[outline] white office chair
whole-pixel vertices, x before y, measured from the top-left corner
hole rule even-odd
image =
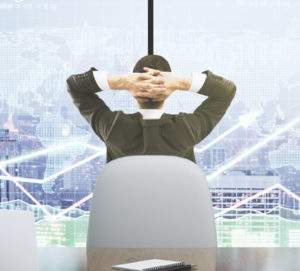
[[[96,184],[91,206],[88,231],[87,247],[152,248],[184,248],[217,247],[215,223],[210,193],[205,176],[199,167],[188,159],[173,156],[155,155],[128,156],[116,159],[106,164],[101,172]]]
[[[37,271],[38,269],[37,248],[35,226],[34,216],[32,212],[27,211],[13,210],[0,210],[0,270],[7,271]]]

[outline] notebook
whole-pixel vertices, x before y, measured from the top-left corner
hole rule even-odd
[[[139,261],[135,262],[117,265],[112,266],[112,268],[117,269],[123,270],[138,271],[151,271],[160,270],[166,268],[181,266],[184,266],[185,264],[184,262],[156,259],[153,259],[149,260]]]

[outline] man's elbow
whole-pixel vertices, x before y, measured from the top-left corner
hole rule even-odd
[[[73,75],[70,75],[66,80],[67,85],[70,86],[71,84],[72,79]]]
[[[70,92],[72,89],[73,91],[75,86],[74,81],[74,75],[70,75],[66,80],[67,91]]]
[[[231,81],[231,86],[230,91],[232,99],[235,95],[236,93],[236,90],[237,88],[235,83]]]

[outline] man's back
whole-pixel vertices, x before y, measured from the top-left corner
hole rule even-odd
[[[195,162],[195,158],[193,150],[194,144],[195,143],[191,133],[189,132],[189,128],[184,119],[184,114],[174,115],[164,113],[160,119],[143,119],[142,113],[126,114],[120,111],[119,116],[106,142],[107,150],[107,162],[116,158],[129,155],[172,155],[186,158]]]
[[[68,91],[72,98],[74,103],[82,115],[89,123],[95,132],[105,143],[107,147],[107,162],[120,157],[131,155],[172,155],[186,158],[196,163],[193,147],[207,136],[221,119],[225,113],[235,95],[236,87],[233,82],[217,75],[208,70],[203,72],[208,76],[198,93],[209,97],[204,101],[195,109],[193,113],[180,113],[175,115],[171,114],[163,113],[160,119],[144,119],[140,112],[132,114],[126,114],[121,111],[111,111],[103,101],[94,93],[101,91],[94,78],[92,72],[98,70],[92,67],[90,70],[82,74],[71,75],[67,80]]]

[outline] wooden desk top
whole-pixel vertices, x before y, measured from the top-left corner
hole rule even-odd
[[[205,248],[173,248],[169,249],[157,248],[88,248],[65,248],[59,247],[57,248],[38,248],[39,260],[39,271],[114,271],[111,267],[113,265],[142,260],[156,258],[183,261],[187,263],[197,264],[197,269],[192,269],[196,271],[300,271],[300,248]]]
[[[187,263],[197,264],[197,271],[261,271],[300,271],[300,248],[216,248],[181,248],[161,249],[163,248],[153,249],[148,248],[142,249],[136,249],[130,248],[126,249],[118,248],[88,248],[87,253],[88,271],[112,271],[112,265],[155,258],[183,261]]]

